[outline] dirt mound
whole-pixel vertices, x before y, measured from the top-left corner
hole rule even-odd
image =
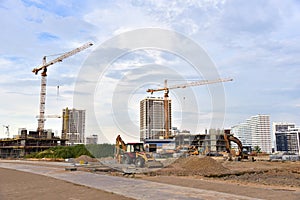
[[[202,158],[195,156],[189,156],[191,157],[177,159],[176,161],[167,167],[158,171],[157,170],[157,174],[162,175],[216,175],[225,174],[229,173],[230,170],[226,168],[220,163],[213,159],[209,157],[202,157]]]
[[[92,158],[89,156],[85,155],[81,155],[81,156],[75,159],[75,162],[82,162],[86,163],[91,162],[98,162],[98,160],[94,158]]]

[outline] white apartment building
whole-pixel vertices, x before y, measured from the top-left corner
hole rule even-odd
[[[233,133],[235,137],[240,138],[238,139],[242,142],[243,146],[251,146],[252,142],[251,131],[250,132],[250,127],[248,122],[243,122],[245,123],[241,123],[238,125],[234,126],[231,128],[231,132]],[[235,143],[231,146],[233,146],[237,147],[237,145]]]
[[[240,139],[244,147],[245,146],[251,146],[253,149],[256,145],[260,147],[262,152],[264,152],[271,153],[272,151],[271,141],[270,122],[270,116],[268,115],[257,115],[251,117],[247,119],[245,123],[241,123],[237,125],[232,127],[232,132],[236,137]]]
[[[140,101],[140,140],[143,141],[146,139],[159,139],[164,137],[166,131],[165,128],[165,124],[164,103],[164,99],[162,98],[152,97],[148,97]],[[168,102],[169,104],[168,108],[169,108],[168,114],[169,114],[168,118],[170,119],[168,121],[169,125],[169,131],[171,134],[172,124],[171,104],[171,100],[169,98]]]
[[[250,127],[252,142],[252,147],[258,146],[260,147],[262,152],[264,152],[271,153],[272,151],[271,137],[270,126],[270,119],[269,115],[255,115],[257,116],[252,116],[250,119]]]

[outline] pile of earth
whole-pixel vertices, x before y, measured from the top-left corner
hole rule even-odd
[[[80,162],[86,163],[93,162],[97,162],[99,161],[95,158],[91,158],[90,156],[85,155],[81,155],[81,156],[73,160],[77,163],[82,163]]]
[[[164,168],[157,171],[156,170],[156,175],[177,175],[186,176],[190,175],[217,176],[230,173],[230,170],[224,167],[223,165],[212,158],[208,157],[204,157],[190,156],[191,157],[184,158],[180,158],[175,161],[171,164]]]

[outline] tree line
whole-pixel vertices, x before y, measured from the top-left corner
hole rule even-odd
[[[90,144],[86,145],[80,144],[81,145],[69,146],[60,146],[52,147],[46,150],[40,152],[36,152],[26,155],[26,158],[53,158],[57,159],[76,158],[80,157],[82,155],[86,155],[91,157],[94,158],[113,157],[114,156],[114,152],[115,146],[111,144]]]

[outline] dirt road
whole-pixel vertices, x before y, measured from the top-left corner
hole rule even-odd
[[[254,198],[275,200],[294,199],[300,199],[300,162],[231,162],[215,161],[208,158],[200,159],[194,158],[190,158],[186,160],[179,160],[175,163],[156,173],[136,175],[136,179],[120,177],[116,179],[118,184],[117,187],[123,188],[122,185],[126,188],[129,182],[134,186],[129,187],[126,194],[131,193],[138,199],[144,199],[140,196],[133,193],[139,193],[135,188],[142,189],[146,195],[146,190],[152,190],[163,193],[167,196],[160,196],[162,200],[169,195],[177,193],[182,195],[186,193],[195,199],[207,199],[224,197],[223,199],[230,198],[230,195],[239,195],[232,199],[241,199]],[[94,189],[87,187],[61,181],[47,177],[15,171],[0,169],[0,176],[6,179],[0,178],[0,199],[30,199],[30,197],[39,197],[34,199],[60,199],[64,198],[69,199],[129,199],[118,195],[101,191],[106,185],[102,183],[98,185],[98,189]],[[39,162],[31,164],[39,166],[43,173],[53,166],[60,165],[60,169],[55,171],[57,177],[64,177],[64,163],[51,163]],[[110,173],[105,173],[104,181],[110,181]],[[90,172],[84,177],[95,177]],[[164,185],[150,184],[155,181]],[[200,196],[207,193],[206,198]],[[143,180],[151,182],[143,182]],[[189,200],[189,197],[184,198]]]
[[[52,178],[46,176],[23,172],[15,170],[0,168],[0,200],[28,200],[32,199],[37,200],[51,200],[55,199],[78,200],[88,200],[101,199],[105,200],[109,199],[114,200],[128,200],[132,199],[123,196],[114,194],[96,189],[70,183]]]
[[[192,176],[194,177],[188,176],[184,177],[168,176],[161,176],[151,177],[147,176],[142,178],[144,179],[161,183],[165,183],[187,187],[198,188],[208,190],[216,191],[230,194],[234,194],[244,196],[255,198],[263,199],[278,200],[285,200],[283,199],[292,200],[298,200],[300,197],[300,190],[292,189],[288,188],[272,187],[250,184],[230,183],[225,181],[213,180],[209,180],[202,177]]]
[[[114,176],[103,174],[97,174],[80,170],[78,171],[65,171],[59,162],[57,167],[53,164],[48,166],[44,161],[40,166],[38,162],[33,164],[26,162],[20,163],[0,162],[0,167],[22,171],[51,177],[78,185],[82,185],[101,190],[103,190],[128,197],[138,199],[152,200],[154,199],[159,200],[172,199],[176,200],[205,199],[215,200],[220,199],[228,200],[231,199],[251,200],[255,199],[244,196],[218,192],[209,190],[205,190],[197,188],[177,186],[178,185],[160,183],[144,180],[129,178]],[[27,189],[35,193],[36,191],[29,188]],[[27,179],[28,183],[32,183],[30,179]]]

